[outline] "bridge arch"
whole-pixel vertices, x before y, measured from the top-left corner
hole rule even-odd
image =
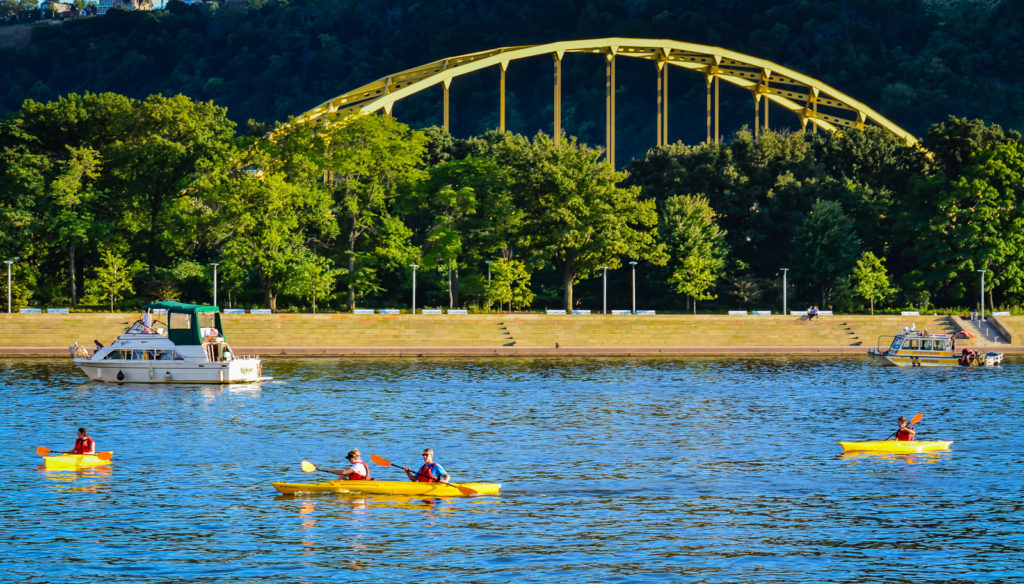
[[[706,140],[719,142],[719,83],[723,81],[750,91],[753,99],[755,135],[762,127],[768,129],[768,105],[773,103],[796,115],[805,129],[809,123],[813,130],[838,131],[846,128],[861,129],[869,125],[881,127],[911,145],[918,144],[915,137],[864,104],[818,80],[767,60],[712,46],[661,39],[613,38],[556,42],[538,45],[504,47],[442,59],[384,77],[356,89],[334,97],[296,117],[291,123],[311,121],[329,114],[347,115],[383,112],[390,115],[395,102],[440,84],[443,89],[443,126],[449,128],[449,88],[455,78],[491,67],[500,68],[499,129],[505,131],[505,72],[512,61],[549,55],[553,60],[554,139],[559,141],[561,134],[561,63],[567,53],[603,54],[606,62],[606,156],[610,163],[615,164],[615,61],[619,56],[649,60],[657,66],[657,142],[659,146],[667,143],[669,103],[667,97],[668,71],[672,66],[702,74],[706,83]]]

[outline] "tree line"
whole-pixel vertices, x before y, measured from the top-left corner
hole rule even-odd
[[[1024,213],[1018,208],[1024,159],[1021,134],[975,120],[952,118],[933,126],[917,149],[878,129],[840,133],[766,132],[756,138],[743,129],[725,144],[673,145],[652,149],[619,172],[603,161],[603,152],[571,137],[490,132],[460,140],[435,127],[417,131],[391,117],[377,115],[280,126],[268,134],[238,133],[225,108],[179,96],[136,100],[112,93],[86,93],[43,103],[29,100],[0,126],[0,256],[16,259],[15,305],[122,305],[161,299],[208,300],[211,262],[219,264],[221,298],[233,305],[308,310],[409,305],[412,265],[418,268],[420,305],[510,309],[599,307],[601,275],[612,276],[612,300],[621,306],[636,269],[644,305],[670,311],[778,306],[781,268],[788,268],[789,298],[842,310],[974,305],[978,270],[985,270],[989,305],[1019,306],[1023,295]]]

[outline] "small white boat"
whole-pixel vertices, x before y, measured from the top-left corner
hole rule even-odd
[[[133,323],[109,346],[105,347],[96,340],[96,350],[91,351],[77,342],[69,348],[73,360],[92,380],[113,382],[172,383],[229,383],[252,382],[269,379],[262,377],[261,360],[258,356],[237,356],[225,341],[218,307],[169,302],[157,302],[143,308],[166,312],[167,322],[155,322],[148,327],[140,320]]]
[[[904,367],[966,366],[993,366],[1001,364],[1004,354],[992,352],[982,354],[967,347],[959,353],[955,350],[955,341],[951,335],[931,333],[904,327],[903,331],[896,335],[888,348],[883,350],[880,343],[878,348],[871,348],[868,352],[870,356],[882,359],[893,365]]]

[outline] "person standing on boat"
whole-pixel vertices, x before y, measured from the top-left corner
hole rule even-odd
[[[64,454],[95,454],[96,448],[94,439],[88,436],[86,428],[80,427],[77,433],[77,438],[73,450],[68,452],[64,452]]]
[[[352,465],[348,468],[343,470],[338,470],[322,469],[322,470],[339,475],[342,479],[353,480],[370,480],[370,470],[368,465],[361,460],[361,452],[357,449],[350,450],[346,457]]]
[[[416,473],[413,473],[408,466],[403,468],[411,482],[434,482],[449,483],[450,477],[440,464],[433,462],[433,450],[427,447],[423,452],[424,463]]]
[[[901,441],[914,441],[915,439],[916,432],[913,426],[908,426],[906,417],[901,415],[898,419],[898,425],[899,427],[896,433],[896,440]]]
[[[148,308],[143,311],[142,317],[142,321],[144,332],[148,334],[152,332],[153,320],[151,309]]]

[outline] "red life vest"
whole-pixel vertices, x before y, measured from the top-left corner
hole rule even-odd
[[[899,441],[913,441],[913,436],[909,428],[904,428],[899,430],[898,430],[896,438]]]
[[[86,454],[95,452],[95,441],[90,437],[86,437],[84,438],[77,438],[75,442],[74,453],[77,454]]]
[[[417,474],[417,482],[429,482],[427,483],[441,482],[435,476],[434,478],[433,469],[438,465],[435,463],[427,463],[420,468]]]
[[[370,471],[368,465],[362,461],[358,461],[353,464],[362,464],[365,470],[365,474],[361,474],[353,472],[347,476],[348,480],[370,480]]]

